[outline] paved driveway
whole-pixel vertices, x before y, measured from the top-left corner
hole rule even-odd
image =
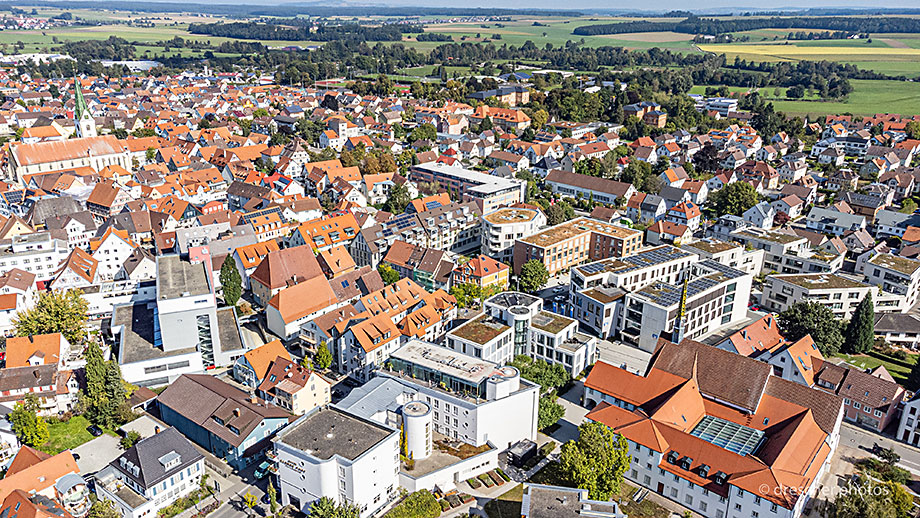
[[[81,472],[84,476],[94,474],[102,469],[124,452],[119,445],[121,439],[107,434],[104,434],[72,450],[73,453],[79,456],[77,464]]]

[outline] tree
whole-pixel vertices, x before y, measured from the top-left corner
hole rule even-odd
[[[332,364],[333,358],[325,341],[322,341],[314,357],[314,366],[319,369],[322,370],[328,369]]]
[[[377,269],[384,283],[388,286],[395,283],[400,280],[399,273],[389,265],[385,263],[379,264]]]
[[[407,187],[403,184],[399,184],[392,188],[387,199],[382,206],[382,210],[396,214],[402,214],[411,201]]]
[[[21,443],[33,447],[37,447],[42,445],[50,439],[50,434],[47,424],[42,417],[37,415],[38,407],[38,399],[33,395],[31,395],[23,401],[16,404],[13,410],[9,415],[9,420],[12,425],[14,433]]]
[[[455,297],[460,308],[465,308],[472,307],[477,305],[482,296],[482,291],[479,285],[472,283],[462,283],[451,286],[449,293]]]
[[[894,482],[875,482],[864,477],[863,477],[840,492],[835,501],[826,509],[828,518],[907,518],[913,515],[913,501],[911,496],[902,485]]]
[[[409,138],[410,142],[414,142],[420,140],[435,141],[437,137],[437,131],[434,125],[428,123],[424,123],[417,126],[411,133]]]
[[[850,354],[863,354],[868,352],[872,349],[875,340],[874,329],[875,324],[874,311],[874,306],[870,291],[866,295],[857,306],[846,328],[843,345],[844,351]]]
[[[277,493],[270,479],[267,489],[267,495],[269,496],[270,508],[271,513],[273,516],[277,515],[279,506],[277,499]]]
[[[86,518],[121,518],[121,514],[116,509],[112,501],[106,500],[100,500],[102,499],[94,501]]]
[[[719,167],[718,151],[712,144],[708,143],[701,148],[699,152],[694,155],[693,162],[698,169],[709,172],[715,171]]]
[[[155,148],[151,147],[146,150],[145,157],[148,162],[153,162],[157,155],[157,151]]]
[[[784,337],[790,340],[797,341],[805,336],[810,335],[821,352],[826,357],[832,356],[838,352],[843,341],[841,330],[841,325],[829,308],[817,302],[799,302],[792,305],[785,311],[779,314],[778,322]]]
[[[122,437],[120,441],[120,446],[125,450],[127,450],[134,446],[141,438],[140,434],[136,431],[132,430]]]
[[[556,401],[556,394],[552,393],[540,397],[538,405],[538,429],[545,429],[557,423],[564,415],[564,407]]]
[[[544,394],[557,391],[567,384],[573,378],[561,363],[550,363],[546,361],[532,358],[526,355],[516,355],[509,364],[520,371],[522,377],[540,385]]]
[[[251,515],[253,514],[253,511],[257,504],[259,500],[254,495],[247,491],[243,498],[243,502],[247,509],[248,509],[247,513]]]
[[[235,306],[239,300],[242,293],[242,278],[232,254],[228,254],[223,261],[220,271],[219,277],[221,284],[224,301],[230,306]]]
[[[98,344],[91,342],[86,353],[87,363],[85,368],[86,388],[81,395],[81,401],[85,409],[86,417],[93,423],[102,427],[112,427],[120,418],[127,396],[120,372],[120,367],[115,359],[105,362]]]
[[[713,194],[710,198],[712,204],[718,215],[724,215],[729,214],[740,216],[746,211],[755,205],[760,201],[760,196],[756,191],[753,186],[746,182],[738,181],[724,186]]]
[[[906,128],[905,128],[908,138],[915,139],[920,139],[920,121],[911,121],[906,124]]]
[[[543,262],[535,259],[531,259],[522,266],[519,280],[521,289],[527,292],[533,292],[543,287],[547,282],[549,278],[549,274]]]
[[[627,441],[604,424],[596,422],[588,422],[579,426],[579,439],[567,442],[561,447],[560,464],[562,472],[572,486],[589,490],[589,498],[606,502],[612,496],[618,493],[623,476],[631,461],[628,451]]]
[[[14,323],[17,336],[24,336],[55,333],[60,333],[73,345],[80,345],[86,336],[86,325],[88,305],[80,290],[67,290],[66,292],[52,291],[42,293],[34,307],[19,314]]]
[[[541,108],[534,111],[531,117],[531,125],[534,129],[538,130],[545,125],[549,118],[547,111]]]

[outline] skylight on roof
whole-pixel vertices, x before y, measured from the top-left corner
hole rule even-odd
[[[751,428],[713,416],[705,416],[690,433],[694,436],[737,454],[745,456],[756,451],[763,440],[764,435],[762,431]]]

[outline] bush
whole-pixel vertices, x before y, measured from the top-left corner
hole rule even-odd
[[[451,494],[453,495],[448,495],[445,499],[449,504],[451,508],[455,508],[460,506],[462,503],[459,496],[456,494]]]
[[[442,513],[442,508],[438,500],[433,496],[431,492],[425,490],[421,490],[410,494],[390,511],[386,515],[387,518],[437,518]]]
[[[549,456],[556,448],[556,443],[552,441],[548,441],[548,442],[542,445],[539,449],[539,455],[543,457]]]
[[[479,480],[487,487],[485,488],[490,488],[494,486],[495,485],[491,478],[490,478],[488,474],[484,473],[478,476]]]
[[[467,480],[467,482],[470,486],[470,487],[474,489],[478,489],[482,487],[482,483],[477,479],[476,478],[472,478]]]
[[[506,482],[511,480],[509,476],[500,468],[496,468],[495,471],[499,476],[503,478]]]
[[[439,504],[441,508],[442,512],[444,512],[448,511],[451,507],[448,501],[443,499],[438,501]]]
[[[459,497],[463,504],[466,504],[474,501],[475,499],[474,497],[468,494],[464,493],[459,493]]]

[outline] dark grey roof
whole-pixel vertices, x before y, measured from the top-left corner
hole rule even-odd
[[[161,432],[140,440],[136,444],[110,463],[113,467],[144,488],[145,490],[186,468],[203,458],[202,454],[174,427],[169,427]],[[165,468],[165,462],[176,457],[178,455],[179,462],[168,469]],[[125,464],[122,464],[121,458],[125,458]],[[137,466],[136,470],[130,466]]]
[[[300,419],[281,433],[276,440],[290,447],[307,452],[318,459],[325,460],[337,456],[350,460],[354,460],[389,436],[397,432],[370,420],[361,418],[334,407],[321,407]]]
[[[920,318],[912,314],[902,314],[886,313],[878,316],[875,325],[875,331],[878,333],[885,333],[889,332],[898,333],[906,333],[913,334],[920,333]]]
[[[27,215],[26,219],[30,225],[43,225],[47,219],[59,216],[65,216],[82,211],[83,207],[80,202],[73,198],[68,196],[41,198],[34,202]]]

